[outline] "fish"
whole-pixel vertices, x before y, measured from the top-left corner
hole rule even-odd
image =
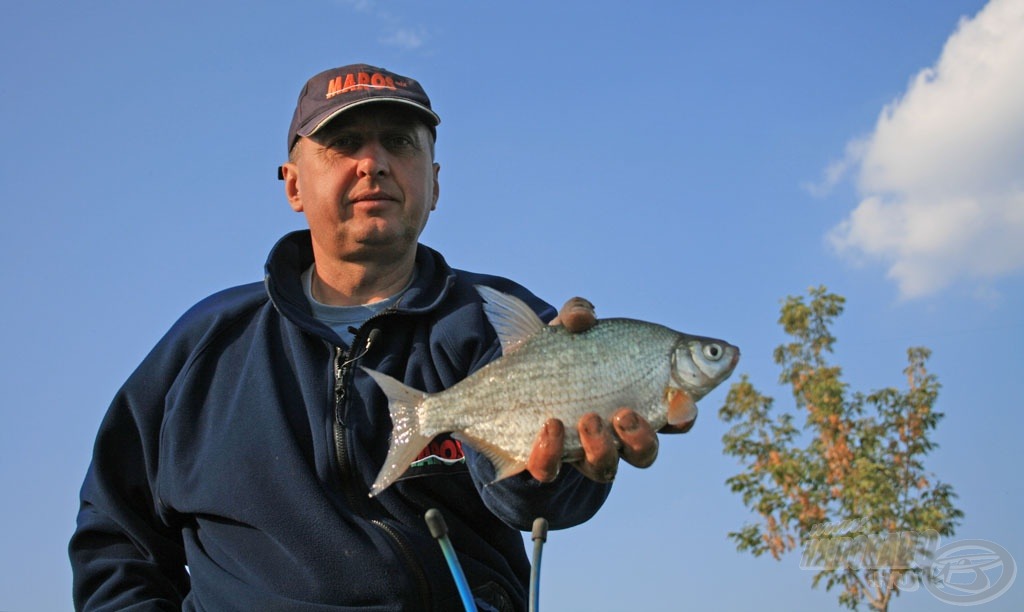
[[[573,425],[584,415],[593,411],[608,420],[620,407],[631,407],[657,430],[667,424],[681,426],[691,424],[697,416],[696,402],[729,377],[739,361],[739,348],[722,340],[686,334],[655,323],[625,318],[599,319],[588,331],[573,333],[563,327],[546,325],[527,304],[515,297],[480,284],[476,288],[484,300],[484,312],[499,337],[503,355],[444,391],[429,394],[412,388],[386,374],[363,367],[387,397],[393,427],[386,459],[371,487],[370,498],[378,495],[399,478],[425,447],[439,434],[447,433],[486,456],[495,467],[497,481],[524,470],[537,434],[550,417]],[[584,455],[577,430],[571,426],[565,428],[563,462],[577,459]]]

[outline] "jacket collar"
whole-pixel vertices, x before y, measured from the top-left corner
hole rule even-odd
[[[265,265],[265,286],[271,301],[281,314],[301,327],[317,335],[335,338],[334,332],[314,318],[301,286],[300,276],[314,261],[310,234],[309,230],[300,230],[284,235],[273,248]],[[443,301],[455,280],[455,273],[438,252],[419,243],[415,259],[416,278],[395,306],[398,311],[412,313],[423,313],[434,309]]]

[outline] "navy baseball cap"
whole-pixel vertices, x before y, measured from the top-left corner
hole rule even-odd
[[[288,134],[288,152],[299,138],[311,136],[328,123],[346,110],[369,103],[387,102],[404,104],[420,112],[425,123],[436,138],[436,127],[440,122],[440,117],[432,110],[430,101],[422,86],[415,80],[369,64],[353,64],[324,71],[310,78],[300,93]]]

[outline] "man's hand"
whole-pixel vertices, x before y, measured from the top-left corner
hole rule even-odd
[[[613,416],[610,424],[594,413],[585,414],[576,425],[583,451],[582,456],[577,460],[571,460],[571,465],[592,480],[599,482],[610,482],[615,479],[620,457],[635,467],[644,468],[650,466],[656,458],[658,450],[657,434],[645,419],[629,408],[621,408]],[[536,438],[526,468],[537,481],[551,482],[558,476],[564,453],[565,425],[558,419],[552,418],[545,423]]]
[[[648,421],[630,408],[622,407],[612,416],[610,424],[595,413],[585,414],[576,425],[584,452],[579,459],[569,458],[573,466],[590,479],[600,482],[611,482],[616,474],[620,457],[633,466],[643,468],[650,466],[656,458],[658,450],[658,437]],[[565,425],[559,420],[553,418],[545,422],[535,441],[526,468],[537,481],[549,482],[557,478],[564,454]],[[594,326],[597,320],[593,305],[583,298],[576,297],[567,301],[551,324],[562,325],[574,333],[585,332]],[[663,433],[680,433],[691,428],[692,423],[684,428],[665,427]]]

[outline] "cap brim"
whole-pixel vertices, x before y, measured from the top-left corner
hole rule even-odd
[[[375,97],[353,102],[343,107],[331,110],[320,116],[316,116],[305,126],[296,131],[297,136],[308,137],[314,134],[340,115],[355,108],[368,104],[385,102],[402,104],[418,111],[426,118],[432,121],[431,127],[439,125],[441,121],[439,116],[430,109],[420,104],[405,98],[393,97]]]

